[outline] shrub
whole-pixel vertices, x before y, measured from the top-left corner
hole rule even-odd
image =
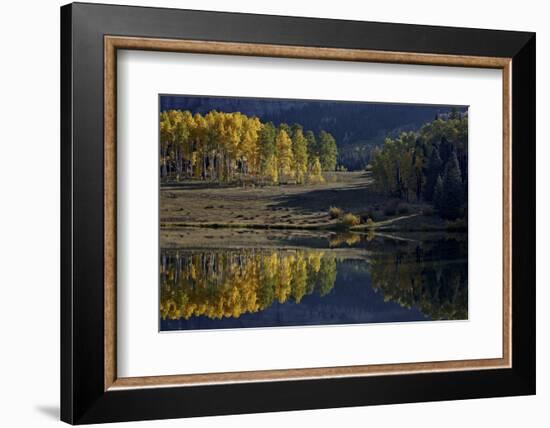
[[[341,222],[345,227],[349,227],[356,226],[360,224],[360,218],[351,213],[347,213],[342,217]]]
[[[320,184],[325,183],[325,180],[323,176],[319,174],[320,175],[310,175],[307,180],[308,183],[311,184]]]
[[[400,214],[405,214],[409,213],[410,210],[408,204],[404,203],[399,203],[397,207],[397,212]]]
[[[375,222],[374,222],[372,218],[369,218],[366,222],[367,227],[371,228],[373,227]]]
[[[329,214],[330,218],[335,219],[340,218],[343,214],[343,210],[340,208],[331,206],[329,209]]]

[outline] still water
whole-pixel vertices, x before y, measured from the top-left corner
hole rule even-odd
[[[404,239],[397,237],[378,237],[349,234],[340,235],[332,234],[326,240],[326,245],[266,248],[161,248],[160,263],[160,331],[236,328],[396,322],[440,320],[463,320],[468,318],[467,243],[465,237],[457,236],[434,239]]]
[[[463,320],[468,318],[467,242],[463,239],[451,238],[421,241],[386,238],[366,239],[361,236],[335,235],[330,237],[327,248],[224,248],[192,249],[170,248],[160,250],[160,327],[161,331],[232,328],[395,322],[441,320]]]

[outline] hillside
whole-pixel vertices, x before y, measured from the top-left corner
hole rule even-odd
[[[320,101],[308,101],[277,99],[186,96],[161,96],[160,111],[172,109],[187,110],[205,115],[210,110],[229,112],[238,111],[249,116],[256,116],[263,122],[273,122],[276,126],[282,123],[300,123],[304,128],[318,133],[322,130],[329,132],[335,137],[338,147],[340,164],[351,170],[362,169],[368,160],[372,147],[382,144],[386,136],[395,137],[402,131],[416,130],[423,124],[432,120],[438,114],[449,112],[454,107],[443,105],[417,105],[403,104]],[[467,107],[458,107],[457,111],[465,112]]]

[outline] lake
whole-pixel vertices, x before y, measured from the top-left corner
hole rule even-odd
[[[368,233],[294,233],[286,231],[261,232],[262,242],[257,239],[242,240],[253,244],[227,248],[228,240],[219,235],[205,235],[199,240],[194,235],[193,247],[166,246],[160,250],[160,330],[164,331],[378,323],[444,320],[463,320],[468,319],[467,234],[410,234],[402,236]]]

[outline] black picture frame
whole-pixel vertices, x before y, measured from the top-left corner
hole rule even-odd
[[[338,407],[535,394],[535,112],[535,33],[258,15],[75,3],[61,7],[61,420],[73,424],[78,424]],[[227,384],[104,391],[104,237],[104,162],[103,139],[104,35],[359,49],[437,54],[503,57],[512,58],[512,338],[512,368],[462,371]]]

